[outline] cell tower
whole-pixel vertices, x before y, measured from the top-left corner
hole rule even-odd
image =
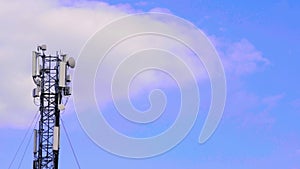
[[[71,89],[69,85],[71,81],[70,75],[68,75],[68,67],[75,68],[75,60],[71,57],[67,59],[67,56],[57,52],[55,56],[47,55],[45,53],[46,49],[46,45],[42,45],[37,47],[37,51],[32,51],[32,74],[33,80],[37,87],[33,89],[33,96],[35,101],[39,99],[39,111],[40,113],[39,128],[34,130],[34,151],[33,149],[34,156],[33,165],[33,169],[58,169],[59,151],[60,129],[60,111],[64,110],[65,106],[62,102],[63,98],[71,95]]]

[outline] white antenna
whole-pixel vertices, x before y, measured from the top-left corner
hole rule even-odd
[[[36,154],[37,152],[37,129],[34,129],[34,142],[33,153]]]
[[[59,64],[59,87],[60,87],[64,88],[66,85],[66,62],[62,61],[60,61]]]
[[[72,68],[76,67],[75,66],[75,61],[73,57],[70,57],[67,62],[67,65]]]
[[[34,51],[32,51],[32,76],[34,79],[37,75],[37,53]]]

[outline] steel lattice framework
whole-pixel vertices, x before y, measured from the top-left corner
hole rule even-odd
[[[33,169],[58,169],[59,149],[59,135],[60,117],[60,113],[61,109],[65,109],[63,104],[61,104],[63,98],[61,97],[70,95],[70,88],[66,84],[71,81],[69,80],[66,77],[67,64],[68,65],[73,68],[75,66],[75,62],[73,58],[66,61],[66,56],[58,54],[58,53],[54,56],[49,55],[45,55],[46,46],[44,45],[38,47],[38,52],[34,52],[33,53],[33,79],[37,86],[33,91],[33,95],[34,99],[39,98],[39,113],[40,111],[39,129],[35,131],[34,152]],[[43,52],[39,52],[40,48]],[[41,60],[41,65],[39,63]]]
[[[59,126],[59,118],[58,99],[61,95],[58,86],[58,64],[60,60],[57,56],[46,56],[44,53],[42,56],[41,80],[40,110],[40,115],[41,115],[39,123],[39,129],[38,133],[39,137],[38,152],[38,162],[41,169],[59,168],[53,166],[56,166],[58,161],[58,151],[53,151],[53,136],[54,126]],[[57,159],[56,161],[53,159]]]

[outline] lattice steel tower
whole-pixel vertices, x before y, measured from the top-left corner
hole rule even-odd
[[[36,100],[39,104],[40,119],[39,122],[39,128],[34,130],[34,151],[33,149],[34,156],[33,165],[33,169],[58,169],[59,151],[60,127],[60,111],[64,110],[64,105],[62,101],[65,96],[71,95],[71,89],[69,85],[71,81],[70,75],[67,73],[68,67],[75,68],[75,60],[71,57],[67,59],[67,56],[57,52],[55,56],[45,54],[46,49],[46,45],[42,45],[37,47],[37,51],[32,51],[32,74],[33,80],[37,87],[33,89],[33,96],[36,103]]]

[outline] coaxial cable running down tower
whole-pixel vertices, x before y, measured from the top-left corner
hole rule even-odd
[[[39,105],[40,118],[39,123],[39,128],[34,130],[34,151],[33,149],[34,156],[33,165],[33,169],[58,169],[59,151],[60,127],[60,111],[64,110],[63,99],[71,95],[71,88],[69,85],[71,81],[70,75],[68,73],[68,68],[75,68],[75,60],[71,57],[69,58],[65,55],[57,52],[55,56],[45,54],[46,49],[46,45],[42,45],[37,47],[37,51],[32,51],[32,74],[33,80],[37,87],[33,89],[33,97],[35,102],[37,101]]]

